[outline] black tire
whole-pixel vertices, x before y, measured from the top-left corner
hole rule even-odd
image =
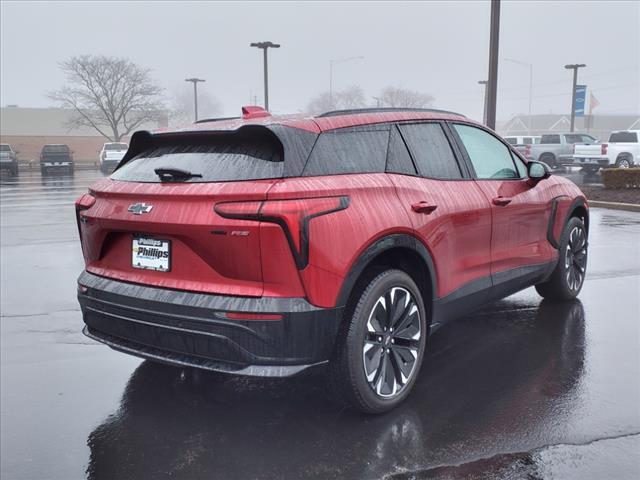
[[[566,224],[561,237],[559,248],[559,257],[557,265],[548,280],[535,286],[538,293],[545,298],[556,301],[565,301],[575,299],[582,288],[586,274],[588,247],[586,227],[580,218],[572,217]]]
[[[589,175],[594,174],[598,172],[600,168],[599,166],[584,166],[582,168],[585,174]]]
[[[395,407],[408,396],[418,375],[424,355],[427,333],[426,312],[420,290],[408,274],[400,270],[390,269],[381,273],[357,290],[348,303],[328,370],[329,389],[334,399],[342,404],[365,413],[382,413]],[[369,378],[365,370],[368,366],[370,370]],[[388,310],[385,305],[392,305]]]
[[[631,157],[630,159],[628,155],[623,155],[618,158],[616,162],[616,167],[618,168],[622,168],[624,169],[633,167],[633,163]]]
[[[539,159],[539,161],[540,161],[546,164],[551,168],[557,168],[558,166],[557,161],[554,155],[550,153],[546,153],[542,155],[541,155]]]

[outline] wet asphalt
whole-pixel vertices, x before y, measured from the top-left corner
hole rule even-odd
[[[281,380],[235,378],[163,366],[118,353],[84,337],[75,291],[82,262],[72,203],[100,173],[95,171],[77,171],[74,177],[41,178],[39,173],[25,172],[16,180],[3,177],[0,183],[1,245],[1,471],[1,479],[336,479],[524,479],[631,479],[640,477],[640,214],[592,209],[588,275],[578,302],[548,304],[531,288],[446,325],[430,339],[424,364],[412,395],[400,408],[381,416],[365,416],[338,409],[326,400],[323,378],[313,376]]]

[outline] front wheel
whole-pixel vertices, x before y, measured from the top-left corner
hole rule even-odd
[[[619,158],[616,163],[616,167],[625,169],[630,168],[633,166],[631,159],[627,156],[626,156]]]
[[[558,262],[551,276],[546,282],[536,285],[536,289],[540,295],[551,300],[563,301],[575,299],[582,288],[586,274],[588,246],[586,228],[584,223],[580,218],[572,217],[567,223],[562,234],[559,249],[559,257]]]
[[[420,291],[410,276],[403,271],[392,269],[378,274],[347,306],[344,320],[329,367],[329,387],[335,398],[342,403],[366,413],[381,413],[393,408],[405,399],[413,387],[423,359],[427,334],[426,312]]]

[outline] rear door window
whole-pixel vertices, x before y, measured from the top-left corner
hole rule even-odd
[[[547,134],[541,136],[541,140],[540,143],[543,144],[560,144],[560,135],[558,134]]]
[[[462,173],[444,131],[439,123],[423,123],[421,124],[402,124],[398,126],[414,160],[419,174],[425,177],[437,179],[462,179]]]
[[[115,180],[138,182],[161,182],[154,170],[159,168],[180,169],[202,177],[193,177],[185,181],[193,183],[234,181],[277,178],[282,177],[284,169],[282,144],[269,134],[248,134],[233,133],[227,134],[201,136],[193,135],[169,136],[165,138],[155,138],[150,146],[135,156],[112,174],[111,178]]]
[[[395,125],[391,130],[390,134],[387,161],[387,172],[410,175],[417,175],[417,172],[403,139]]]
[[[369,173],[384,172],[387,155],[387,148],[389,136],[389,125],[382,129],[355,129],[335,130],[322,133],[318,138],[303,172],[303,176],[316,176],[355,173]]]

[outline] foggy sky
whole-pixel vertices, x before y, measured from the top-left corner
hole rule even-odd
[[[488,76],[489,1],[401,3],[307,3],[281,2],[232,3],[146,2],[1,2],[1,78],[0,103],[31,107],[53,106],[45,92],[65,84],[57,63],[72,56],[86,53],[125,56],[152,70],[153,77],[166,89],[166,95],[191,87],[183,78],[197,76],[208,80],[199,86],[223,105],[223,115],[238,115],[242,105],[251,104],[253,94],[262,102],[262,52],[249,46],[250,42],[269,40],[282,44],[282,48],[269,52],[271,110],[280,113],[292,113],[303,109],[312,97],[329,88],[329,60],[362,55],[364,59],[334,66],[334,90],[357,84],[363,88],[369,101],[386,85],[401,86],[435,96],[435,107],[458,111],[477,119],[482,117],[483,87],[476,83]],[[529,67],[504,62],[506,57],[534,64],[533,113],[569,113],[572,73],[562,67],[568,63],[587,63],[587,68],[580,70],[579,83],[587,84],[601,104],[593,113],[617,113],[636,114],[640,112],[640,1],[600,2],[503,1],[501,15],[498,120],[528,110]]]

